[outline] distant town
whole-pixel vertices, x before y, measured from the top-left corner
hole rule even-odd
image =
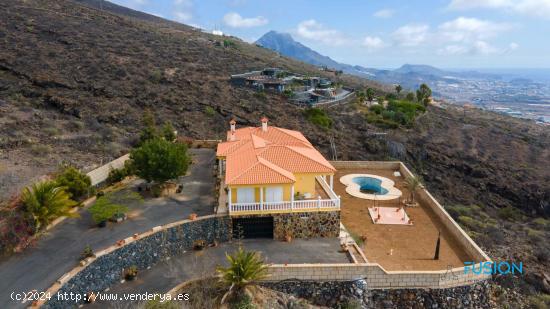
[[[525,79],[517,79],[509,81],[484,79],[457,79],[453,78],[448,80],[442,79],[434,83],[433,87],[434,91],[442,98],[457,103],[472,103],[479,107],[489,110],[510,115],[516,117],[531,119],[543,124],[550,124],[550,83],[535,82]]]

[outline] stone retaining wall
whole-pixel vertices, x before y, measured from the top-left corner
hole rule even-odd
[[[285,236],[288,234],[293,238],[335,237],[338,237],[340,229],[340,211],[325,211],[321,212],[286,213],[273,215],[274,221],[274,238],[278,240],[285,240]]]
[[[376,263],[358,263],[356,264],[275,264],[270,266],[270,276],[264,281],[305,280],[334,281],[366,280],[369,289],[410,288],[445,288],[463,286],[490,279],[490,275],[469,273],[465,275],[463,266],[449,270],[431,271],[387,271]]]
[[[338,306],[343,307],[347,304],[349,308],[357,305],[363,308],[490,308],[488,284],[483,282],[468,286],[443,289],[397,289],[375,290],[370,289],[369,284],[363,280],[345,281],[327,281],[323,282],[290,280],[273,283],[262,283],[265,287],[306,299],[316,305],[334,308]]]
[[[231,238],[231,219],[227,216],[212,215],[199,218],[193,221],[185,220],[154,228],[148,232],[126,239],[119,245],[115,245],[96,253],[96,257],[87,259],[87,264],[76,268],[62,277],[48,291],[52,295],[58,292],[77,293],[82,295],[90,291],[99,292],[104,290],[122,279],[124,270],[133,265],[137,266],[139,270],[145,269],[164,259],[181,253],[192,248],[193,244],[196,240],[205,240],[209,245],[215,241],[224,242]],[[60,301],[54,296],[51,300],[43,304],[42,308],[70,308],[75,307],[75,303],[67,301]]]

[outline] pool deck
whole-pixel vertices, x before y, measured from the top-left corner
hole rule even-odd
[[[473,260],[465,251],[450,235],[444,224],[439,221],[431,209],[421,203],[418,207],[405,207],[407,215],[414,221],[414,225],[392,225],[374,224],[369,215],[368,207],[401,207],[403,199],[409,196],[409,192],[404,186],[404,178],[394,176],[392,170],[384,169],[356,168],[339,169],[335,175],[336,179],[349,174],[373,174],[388,178],[395,182],[395,187],[403,192],[402,198],[385,201],[376,201],[358,198],[346,193],[346,186],[339,181],[334,181],[334,191],[341,196],[341,221],[348,231],[360,237],[365,236],[366,240],[362,246],[363,251],[369,262],[379,263],[382,267],[389,271],[418,271],[441,270],[464,266],[464,262]],[[433,260],[439,229],[441,233],[440,260]]]

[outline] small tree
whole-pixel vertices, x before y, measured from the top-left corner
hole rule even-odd
[[[28,187],[23,190],[21,199],[27,213],[31,215],[34,221],[35,229],[38,230],[47,225],[55,219],[61,216],[75,216],[77,215],[70,212],[71,208],[77,205],[77,203],[70,199],[70,194],[67,192],[65,187],[61,187],[54,181],[45,181],[33,184],[30,188]]]
[[[176,140],[176,135],[175,130],[171,122],[167,121],[166,121],[163,126],[162,130],[162,134],[165,140],[172,142],[172,141]]]
[[[83,197],[88,195],[90,191],[91,187],[91,178],[74,167],[70,166],[64,168],[62,172],[57,176],[55,180],[60,187],[65,187],[67,192],[71,193],[71,199],[78,200]]]
[[[158,136],[158,133],[154,116],[151,112],[150,110],[146,110],[143,115],[142,118],[142,123],[144,127],[143,128],[140,135],[140,142],[141,144],[145,142]]]
[[[399,84],[398,83],[395,87],[395,89],[398,96],[402,90],[402,86]]]
[[[366,93],[366,94],[368,101],[372,102],[374,99],[375,93],[373,89],[372,88],[367,88]]]
[[[408,92],[405,98],[406,98],[406,100],[411,102],[415,101],[415,96],[414,92]]]
[[[97,199],[97,201],[87,210],[91,213],[93,221],[99,224],[112,218],[116,215],[125,213],[128,211],[128,207],[123,205],[123,203],[140,203],[141,201],[139,194],[135,193],[126,195],[127,196],[117,197],[112,193],[101,197]]]
[[[130,156],[132,162],[131,166],[135,170],[135,174],[148,182],[154,181],[161,183],[185,174],[190,163],[190,159],[187,152],[187,146],[183,144],[174,143],[158,138],[147,141],[138,148],[131,151]]]
[[[410,176],[406,178],[405,183],[405,187],[409,190],[410,194],[409,197],[409,201],[411,204],[415,204],[415,194],[416,190],[421,184],[421,182],[418,176],[414,176],[412,177]]]
[[[422,83],[419,88],[416,92],[416,95],[418,102],[422,103],[426,106],[427,106],[429,102],[429,98],[430,98],[432,94],[432,90],[426,85],[428,84]]]
[[[223,303],[227,297],[233,294],[239,295],[241,293],[245,292],[248,286],[253,284],[257,281],[266,277],[268,268],[257,252],[245,251],[240,246],[238,251],[231,255],[226,254],[226,258],[229,263],[229,267],[218,267],[217,271],[221,276],[221,280],[225,285],[229,286],[229,290],[223,297],[221,302]]]

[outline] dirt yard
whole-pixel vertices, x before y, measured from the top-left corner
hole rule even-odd
[[[358,169],[341,169],[336,173],[334,181],[334,191],[341,196],[341,220],[348,231],[360,237],[366,235],[366,242],[361,246],[369,262],[378,263],[387,270],[445,270],[449,268],[463,266],[465,261],[472,260],[460,246],[453,240],[443,224],[437,220],[432,211],[423,205],[419,207],[406,207],[407,215],[415,222],[413,226],[399,225],[389,225],[373,224],[368,212],[368,208],[375,206],[373,201],[354,197],[345,192],[345,186],[338,180],[345,175],[355,173],[367,173],[386,177],[396,182],[395,186],[403,192],[402,198],[389,201],[376,201],[376,206],[385,207],[400,207],[399,201],[407,197],[409,193],[403,186],[404,177],[393,177],[393,171],[388,170]],[[433,260],[438,233],[441,229],[441,244],[439,260]]]

